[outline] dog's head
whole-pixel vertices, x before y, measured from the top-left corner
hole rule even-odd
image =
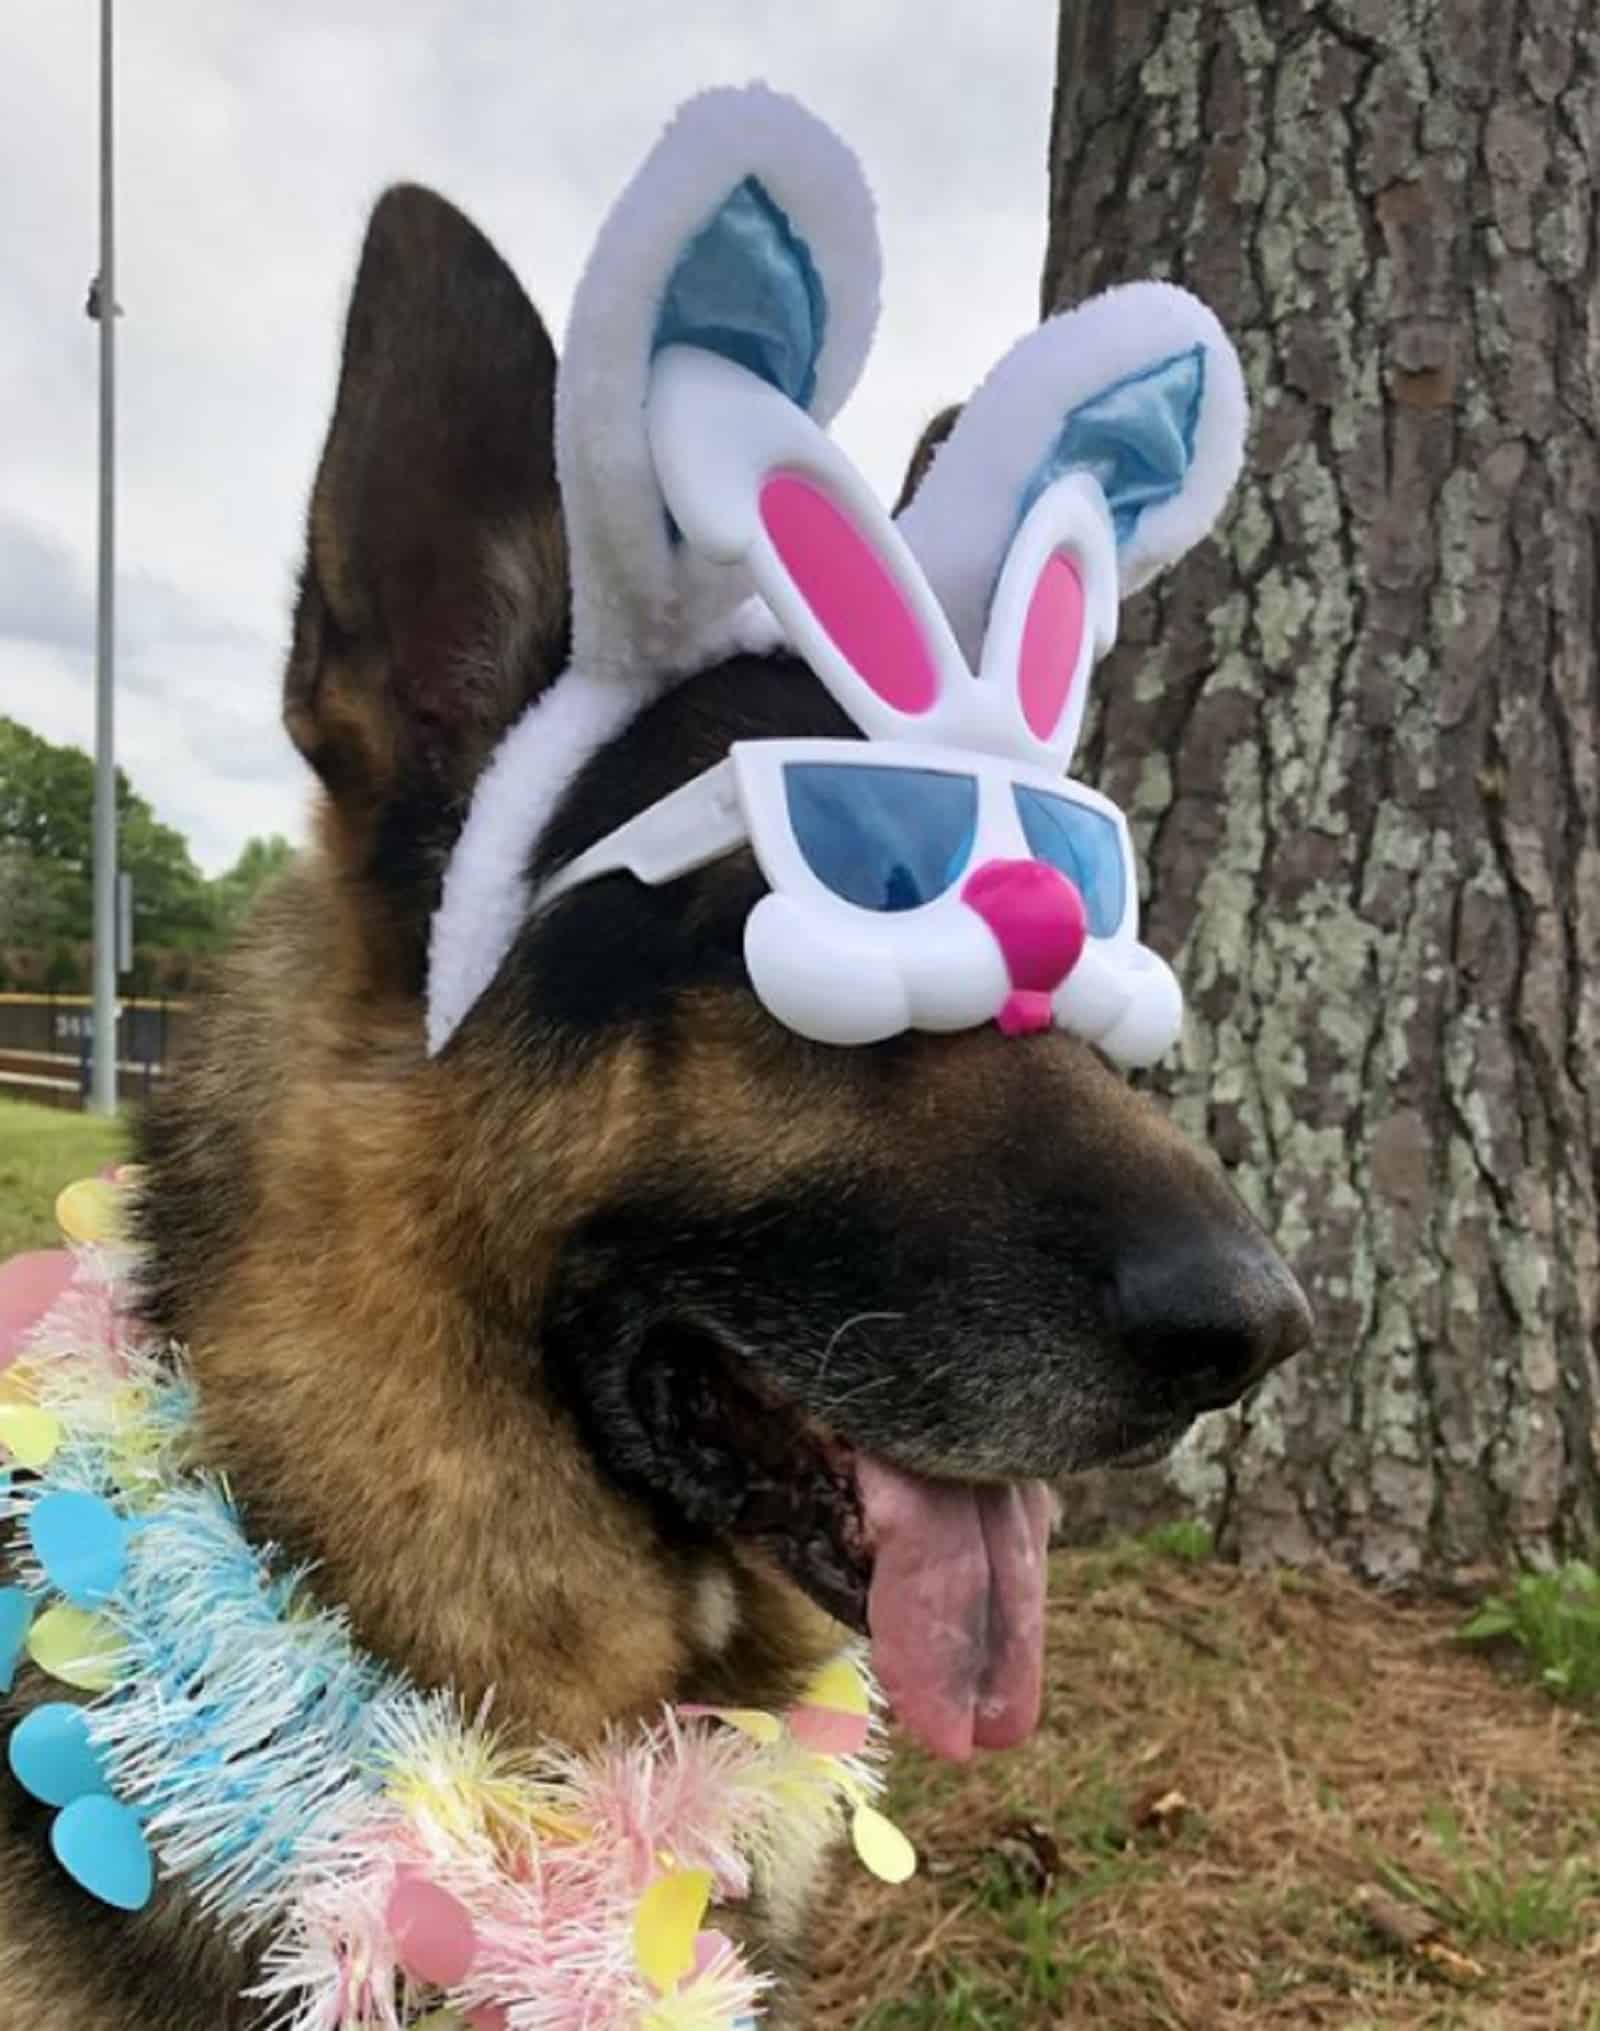
[[[736,848],[657,885],[615,872],[537,905],[542,879],[747,741],[860,734],[810,666],[786,647],[727,647],[658,695],[583,761],[534,839],[512,829],[499,880],[519,912],[476,993],[431,1054],[423,1036],[445,877],[485,769],[514,725],[538,758],[538,717],[573,653],[568,537],[593,504],[562,502],[555,446],[556,360],[543,328],[502,259],[451,205],[404,187],[376,207],[351,303],[335,418],[316,486],[287,687],[286,724],[324,786],[319,850],[341,920],[318,991],[361,1019],[335,1048],[351,1078],[423,1124],[432,1243],[469,1306],[526,1351],[526,1382],[576,1425],[597,1473],[671,1542],[769,1559],[816,1602],[874,1635],[880,1671],[903,1716],[934,1746],[954,1754],[1025,1733],[1036,1711],[1041,1557],[1051,1477],[1167,1448],[1201,1412],[1229,1404],[1306,1339],[1308,1312],[1295,1282],[1214,1165],[1080,1038],[1057,1026],[1014,1037],[988,1021],[940,1035],[913,1029],[851,1048],[809,1040],[776,1019],[751,988],[745,928],[769,886],[750,851]],[[577,615],[618,666],[619,627]]]

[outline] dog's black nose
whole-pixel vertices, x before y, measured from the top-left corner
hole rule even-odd
[[[1148,1244],[1120,1260],[1113,1278],[1112,1304],[1125,1346],[1140,1367],[1169,1384],[1195,1412],[1228,1406],[1273,1368],[1306,1347],[1314,1324],[1308,1302],[1295,1279],[1268,1242],[1234,1232],[1219,1237],[1193,1233]]]

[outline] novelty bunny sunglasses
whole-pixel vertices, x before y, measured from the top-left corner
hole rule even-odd
[[[991,758],[909,745],[889,755],[850,740],[796,739],[735,743],[726,759],[653,805],[567,865],[541,892],[545,902],[601,875],[623,870],[651,885],[673,880],[749,842],[771,887],[789,892],[810,888],[819,899],[882,915],[910,912],[940,900],[969,868],[997,855],[1035,860],[1055,869],[1077,889],[1088,933],[1107,940],[1130,930],[1134,893],[1132,848],[1117,807],[1085,786]]]
[[[748,843],[772,892],[803,902],[807,915],[831,918],[834,929],[813,944],[855,943],[858,916],[890,919],[870,932],[878,954],[912,977],[934,962],[920,1027],[961,1029],[991,1013],[1010,1035],[1051,1026],[1051,993],[1078,964],[1086,940],[1135,942],[1136,890],[1132,847],[1120,811],[1087,787],[997,758],[908,744],[886,752],[873,743],[821,739],[737,743],[724,761],[651,806],[569,864],[540,891],[545,904],[600,876],[622,872],[653,886],[674,880]],[[779,978],[763,967],[764,1001],[791,1027],[821,1042],[867,1042],[895,1032],[876,1019],[877,1000],[853,994],[832,965],[796,968],[792,952]],[[948,930],[928,929],[927,913],[953,894],[987,926],[1007,970],[1004,981],[981,948],[955,969]]]
[[[876,1041],[912,1027],[943,1032],[993,1019],[1010,1035],[1061,1025],[1088,1036],[1126,1063],[1144,1063],[1172,1045],[1181,1023],[1181,997],[1169,970],[1137,941],[1137,877],[1126,823],[1114,804],[1061,773],[1083,720],[1090,668],[1116,635],[1116,555],[1109,514],[1096,481],[1071,472],[1046,490],[1018,530],[996,588],[979,676],[972,676],[915,558],[849,462],[801,411],[746,368],[697,348],[669,347],[656,360],[648,406],[649,439],[665,502],[683,539],[713,561],[745,563],[787,637],[868,740],[779,740],[735,744],[726,760],[649,807],[558,871],[538,893],[541,907],[606,874],[663,884],[749,843],[770,890],[747,920],[744,950],[753,988],[771,1014],[802,1035],[838,1046]]]

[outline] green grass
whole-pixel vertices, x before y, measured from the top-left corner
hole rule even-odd
[[[1205,1563],[1215,1555],[1214,1537],[1208,1526],[1198,1520],[1184,1519],[1157,1526],[1146,1533],[1141,1542],[1155,1556],[1187,1564]]]
[[[126,1146],[126,1124],[72,1111],[46,1108],[0,1099],[0,1261],[19,1251],[55,1244],[59,1239],[53,1216],[54,1199],[64,1186],[93,1173],[122,1155]]]
[[[872,2007],[862,2019],[858,2031],[1015,2031],[1018,2019],[1014,1997],[1000,1984],[985,1983],[958,1971],[932,1978],[917,1992],[903,2000]]]
[[[1465,1643],[1509,1643],[1520,1649],[1550,1694],[1577,1705],[1600,1705],[1600,1572],[1576,1559],[1555,1571],[1520,1575],[1509,1593],[1489,1597],[1458,1634]]]
[[[1538,1867],[1524,1875],[1515,1875],[1503,1861],[1457,1865],[1446,1889],[1422,1882],[1411,1870],[1383,1860],[1374,1861],[1374,1873],[1390,1893],[1432,1915],[1457,1941],[1471,1947],[1495,1944],[1517,1950],[1566,1944],[1577,1935],[1591,1909],[1596,1885],[1595,1873],[1586,1863],[1573,1859],[1554,1867]]]
[[[1084,1552],[1075,1572],[1080,1589],[1090,1593],[1119,1581],[1144,1577],[1164,1565],[1199,1566],[1209,1563],[1215,1555],[1214,1535],[1205,1524],[1196,1520],[1178,1520],[1155,1526],[1141,1535],[1117,1539]]]

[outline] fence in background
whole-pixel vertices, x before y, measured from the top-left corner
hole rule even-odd
[[[89,1089],[93,1010],[90,997],[70,994],[0,993],[0,1096],[71,1108],[83,1107]],[[124,1103],[147,1098],[159,1083],[181,1043],[189,1006],[183,1000],[130,998],[119,1003],[117,1021],[118,1095]]]

